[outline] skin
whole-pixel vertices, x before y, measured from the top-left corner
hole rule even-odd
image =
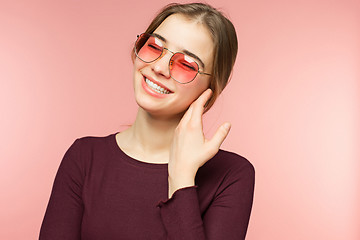
[[[209,88],[210,76],[198,74],[194,80],[187,84],[179,84],[170,77],[168,65],[172,54],[166,50],[161,58],[151,63],[145,63],[136,58],[134,62],[134,90],[136,100],[139,106],[137,115],[134,123],[131,127],[116,135],[116,139],[119,146],[126,154],[138,160],[150,163],[168,163],[169,199],[177,189],[195,185],[195,176],[198,169],[216,154],[230,129],[230,123],[223,123],[210,140],[205,139],[203,131],[202,117],[205,104],[212,94]],[[197,55],[204,63],[204,68],[200,67],[200,71],[211,72],[213,52],[208,50],[214,45],[207,29],[200,22],[189,20],[180,14],[175,14],[168,17],[154,32],[160,35],[166,39],[165,46],[174,52],[187,50]],[[155,80],[173,92],[158,99],[144,90],[142,84],[145,77]]]

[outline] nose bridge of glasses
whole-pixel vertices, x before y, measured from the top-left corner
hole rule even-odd
[[[162,48],[164,49],[171,53],[171,55],[174,55],[176,53],[172,51],[165,47]]]
[[[159,58],[159,59],[164,57],[166,54],[167,56],[166,52],[169,52],[170,53],[169,58],[169,63],[170,61],[170,60],[175,53],[175,52],[172,51],[165,47],[163,47],[163,50]]]
[[[172,51],[165,47],[163,47],[163,50],[161,54],[157,60],[158,61],[163,59],[165,55],[166,56],[167,55],[166,52],[168,51],[170,53],[168,59],[166,57],[165,60],[166,64],[170,66],[171,64],[171,60],[172,56],[176,53]]]

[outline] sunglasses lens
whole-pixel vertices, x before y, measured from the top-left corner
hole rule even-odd
[[[187,83],[191,81],[195,78],[197,74],[199,69],[198,65],[193,59],[188,56],[181,53],[175,53],[170,60],[170,73],[173,78],[177,81],[181,83]]]
[[[161,56],[163,49],[162,42],[158,39],[149,34],[145,33],[140,35],[135,44],[135,50],[136,54],[142,61],[147,62],[151,62],[155,60]]]

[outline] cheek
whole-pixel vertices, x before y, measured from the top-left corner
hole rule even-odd
[[[142,77],[141,72],[140,74],[142,67],[143,69],[146,65],[147,64],[140,61],[139,62],[137,58],[136,58],[133,64],[133,82],[135,85],[136,81],[137,81]]]
[[[146,66],[146,63],[143,62],[138,60],[138,58],[134,58],[136,59],[133,61],[133,68],[134,72],[140,70],[145,66]]]
[[[199,95],[203,92],[210,87],[210,79],[209,77],[205,77],[201,76],[196,79],[187,86],[189,89],[189,91],[192,91],[198,94]]]
[[[184,85],[180,88],[179,89],[184,100],[190,104],[198,98],[205,90],[209,88],[209,81],[208,79],[200,78],[198,79],[196,79],[192,82],[188,84]]]

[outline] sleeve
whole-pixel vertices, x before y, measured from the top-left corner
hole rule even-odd
[[[49,202],[45,214],[40,231],[39,240],[56,240],[58,239],[77,240],[81,239],[81,226],[83,211],[82,193],[84,177],[84,168],[80,158],[80,142],[78,138],[66,152],[62,160],[56,175],[53,186]]]
[[[178,240],[182,239],[191,240],[236,240],[245,239],[252,206],[255,180],[255,171],[252,165],[249,163],[237,170],[231,170],[225,178],[208,209],[201,215],[198,198],[197,191],[198,186],[195,186],[178,189],[171,198],[165,201],[160,201],[158,205],[163,223],[167,232],[169,240]]]

